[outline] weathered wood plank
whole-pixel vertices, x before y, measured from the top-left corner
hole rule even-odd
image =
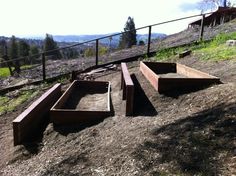
[[[59,83],[55,85],[52,88],[47,91],[39,98],[34,102],[23,112],[13,121],[13,129],[14,141],[14,145],[22,144],[22,143],[27,141],[30,136],[36,131],[37,131],[40,126],[43,122],[47,120],[49,114],[49,110],[58,99],[61,95],[61,84]]]
[[[133,113],[133,107],[134,91],[134,85],[129,72],[126,64],[125,63],[121,63],[121,89],[123,89],[122,94],[122,99],[125,100],[126,100],[126,108],[125,113],[126,111],[126,116],[132,115]]]
[[[192,51],[191,50],[187,50],[185,51],[184,51],[180,53],[179,54],[179,58],[183,58],[191,54]]]
[[[156,90],[158,91],[158,80],[159,78],[157,74],[144,63],[141,61],[140,64],[140,70],[141,72],[151,84],[155,89]]]

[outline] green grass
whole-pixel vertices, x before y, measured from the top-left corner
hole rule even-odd
[[[156,57],[159,61],[162,61],[167,60],[171,57],[172,57],[181,52],[185,50],[184,49],[183,47],[178,47],[180,48],[168,49],[169,48],[161,50],[157,52]]]
[[[8,112],[14,111],[16,107],[23,103],[29,99],[37,95],[38,93],[38,91],[32,90],[26,90],[28,91],[24,91],[20,92],[20,94],[13,98],[11,98],[7,96],[0,96],[0,115],[4,114]]]
[[[3,67],[5,68],[0,68],[0,77],[6,77],[10,75],[10,72],[8,67]]]
[[[218,46],[210,46],[206,48],[205,48],[195,51],[195,53],[200,59],[205,60],[216,60],[214,61],[221,60],[227,60],[236,58],[236,51],[235,47],[228,47],[224,44],[222,44]]]
[[[22,71],[24,69],[28,69],[33,67],[33,65],[22,65],[21,67]]]
[[[172,58],[178,56],[176,55],[180,53],[187,49],[188,49],[192,50],[194,55],[200,59],[203,60],[216,60],[214,61],[221,60],[227,60],[236,58],[236,51],[235,47],[230,47],[225,44],[227,40],[232,39],[236,39],[236,32],[232,33],[223,34],[219,34],[210,42],[201,42],[200,44],[196,45],[194,44],[190,46],[186,47],[180,47],[172,49],[167,48],[157,52],[155,59],[159,61],[168,60]]]
[[[8,67],[2,67],[4,68],[0,68],[0,77],[6,77],[10,76],[10,72]],[[22,65],[21,67],[22,71],[23,69],[27,69],[32,68],[33,65]],[[14,70],[13,66],[12,69],[13,70]]]

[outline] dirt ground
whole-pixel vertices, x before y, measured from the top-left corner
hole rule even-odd
[[[107,98],[108,94],[107,92],[103,93],[97,93],[94,91],[90,91],[89,93],[84,90],[81,90],[81,89],[77,91],[74,91],[72,95],[69,97],[67,102],[63,108],[64,109],[71,109],[83,111],[106,111],[107,109]]]
[[[66,175],[70,176],[77,175],[94,175],[98,176],[109,175],[134,176],[153,175],[222,175],[227,176],[236,175],[236,60],[214,62],[212,61],[204,62],[192,57],[186,57],[178,62],[222,78],[221,79],[224,84],[214,85],[208,88],[201,90],[184,94],[176,93],[165,95],[157,93],[155,90],[139,71],[138,62],[129,63],[129,70],[135,85],[134,116],[130,117],[125,117],[124,112],[124,103],[121,99],[120,80],[120,68],[96,79],[104,81],[111,81],[111,98],[114,111],[114,115],[94,124],[87,125],[83,124],[76,126],[55,127],[50,123],[44,132],[42,139],[36,142],[13,147],[13,141],[11,121],[23,111],[32,101],[29,101],[17,108],[15,112],[4,115],[0,117],[0,175],[9,176],[27,176]]]

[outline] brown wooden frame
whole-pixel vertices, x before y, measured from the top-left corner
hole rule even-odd
[[[110,93],[110,82],[100,81],[82,81],[76,80],[72,82],[72,83],[69,87],[51,109],[50,112],[50,119],[54,124],[61,125],[66,125],[84,123],[97,121],[105,118],[111,115],[111,103],[110,98],[111,100]],[[73,93],[74,88],[83,88],[96,90],[98,91],[102,89],[106,89],[108,93],[107,100],[107,110],[105,111],[88,111],[80,110],[68,109],[64,109],[63,106],[68,99],[71,93]]]
[[[155,89],[156,90],[160,93],[164,93],[169,91],[188,90],[204,87],[208,86],[212,84],[217,84],[221,83],[219,78],[200,71],[186,66],[178,63],[172,63],[150,62],[142,62],[141,60],[140,65],[140,70],[147,79]],[[157,75],[160,74],[165,74],[168,73],[176,73],[181,74],[187,77],[188,78],[164,78]]]

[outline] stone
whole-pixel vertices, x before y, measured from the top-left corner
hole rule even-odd
[[[236,46],[236,40],[227,40],[226,43],[227,46]]]

